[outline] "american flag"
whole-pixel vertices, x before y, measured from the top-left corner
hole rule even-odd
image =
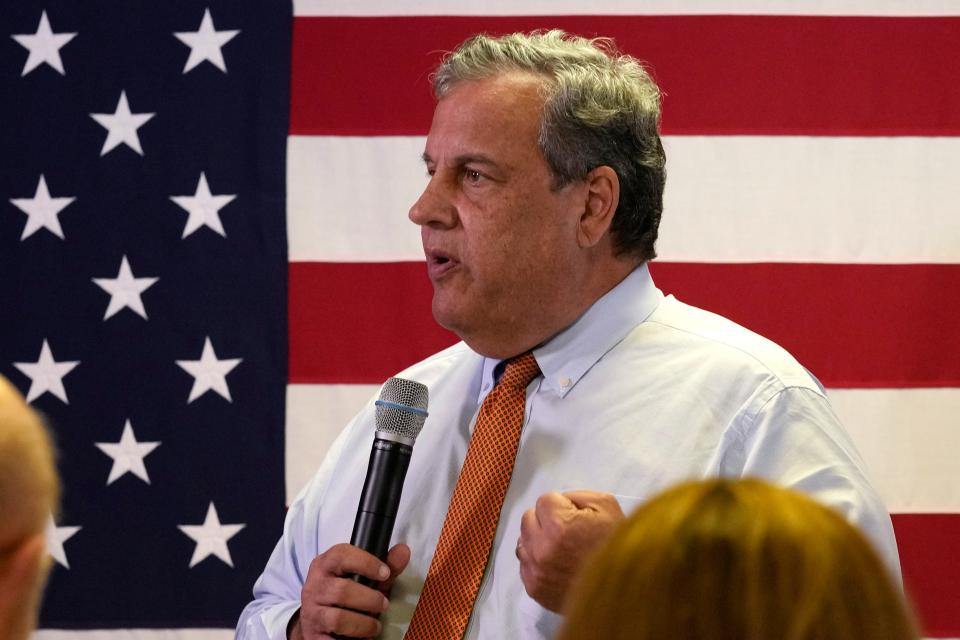
[[[57,629],[230,627],[281,530],[284,513],[284,404],[287,363],[285,179],[291,9],[264,3],[132,2],[5,2],[3,73],[3,210],[0,229],[0,372],[18,385],[55,431],[64,488],[63,509],[48,529],[48,546],[55,562],[40,619],[43,627]]]
[[[3,141],[12,165],[0,178],[8,204],[0,219],[1,371],[30,395],[40,362],[48,372],[32,401],[57,429],[66,493],[53,548],[70,563],[55,565],[43,613],[43,637],[58,638],[57,629],[175,629],[168,638],[226,638],[279,531],[283,508],[313,474],[331,440],[385,377],[455,340],[432,322],[418,233],[404,215],[425,182],[420,155],[433,106],[427,77],[442,53],[473,33],[555,28],[615,38],[622,49],[648,62],[665,93],[663,130],[668,158],[668,184],[654,279],[667,294],[723,314],[781,343],[819,377],[868,463],[894,517],[906,583],[929,637],[960,637],[960,424],[960,64],[960,6],[929,0],[829,0],[807,5],[780,0],[496,1],[477,7],[433,0],[295,1],[291,45],[289,7],[259,3],[18,3],[3,12],[7,31]],[[134,136],[107,127],[126,101]],[[35,54],[23,37],[45,33],[48,43]],[[94,636],[151,638],[129,631]]]

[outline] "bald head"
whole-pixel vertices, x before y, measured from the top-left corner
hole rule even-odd
[[[16,389],[4,378],[0,377],[0,511],[3,515],[0,525],[0,548],[28,535],[43,530],[46,518],[52,512],[58,497],[59,488],[53,458],[51,443],[38,415],[29,407]]]
[[[40,596],[49,565],[45,552],[43,537],[46,520],[55,509],[59,498],[59,486],[50,439],[37,413],[30,408],[16,389],[0,376],[0,640],[24,640],[35,625]]]

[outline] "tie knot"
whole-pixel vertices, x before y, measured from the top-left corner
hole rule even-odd
[[[507,361],[503,375],[500,381],[501,384],[514,388],[524,390],[533,379],[540,373],[540,369],[532,352],[526,352]]]

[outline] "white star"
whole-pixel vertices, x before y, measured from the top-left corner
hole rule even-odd
[[[223,72],[227,71],[221,48],[241,31],[233,30],[215,31],[209,8],[206,8],[199,29],[195,32],[174,32],[174,36],[191,48],[190,54],[186,62],[183,72],[185,74],[204,61],[209,61]]]
[[[128,307],[146,320],[147,315],[140,295],[160,278],[152,277],[134,278],[126,256],[123,255],[117,278],[92,278],[93,282],[110,294],[111,298],[104,316],[104,321],[124,308]]]
[[[219,210],[235,199],[237,195],[212,195],[209,188],[204,172],[202,171],[194,196],[170,196],[171,200],[189,213],[181,238],[185,238],[200,227],[205,225],[224,237],[227,237],[219,216]]]
[[[49,516],[45,533],[47,552],[60,564],[69,570],[69,565],[64,548],[63,543],[69,539],[83,528],[79,526],[57,526],[52,516]]]
[[[213,390],[227,400],[232,402],[225,376],[243,360],[239,358],[218,360],[209,337],[206,337],[200,360],[190,361],[181,360],[175,361],[180,367],[196,378],[188,399],[188,404],[209,390]]]
[[[128,146],[140,155],[144,155],[138,136],[137,130],[153,117],[156,113],[131,113],[125,91],[122,91],[117,106],[116,110],[113,114],[95,113],[89,114],[95,121],[109,131],[101,151],[100,156],[104,155],[122,143]]]
[[[179,525],[178,528],[197,543],[189,565],[191,568],[210,555],[214,555],[220,559],[229,566],[233,567],[232,559],[226,542],[244,528],[246,524],[221,524],[214,504],[211,500],[203,525]]]
[[[144,457],[153,451],[162,442],[137,442],[131,423],[127,419],[120,440],[116,443],[94,443],[100,450],[113,459],[113,464],[106,484],[109,485],[129,471],[148,484],[150,482],[144,462]]]
[[[49,391],[65,403],[69,404],[63,383],[62,378],[81,362],[77,361],[64,361],[58,362],[54,360],[51,350],[46,339],[44,339],[39,357],[37,362],[13,363],[15,367],[32,380],[31,385],[26,398],[27,402],[31,402],[45,392]]]
[[[28,50],[29,54],[23,69],[21,77],[26,75],[43,63],[50,65],[62,75],[66,75],[60,55],[59,50],[77,35],[77,33],[53,33],[47,15],[44,9],[41,16],[37,30],[34,34],[17,34],[10,36]]]
[[[61,239],[65,239],[58,217],[59,213],[77,199],[73,197],[51,197],[44,177],[41,173],[35,194],[33,198],[11,198],[10,202],[26,214],[28,218],[20,239],[22,241],[41,228],[46,228]]]

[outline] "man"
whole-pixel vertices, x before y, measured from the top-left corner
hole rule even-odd
[[[834,416],[818,383],[781,348],[730,322],[662,295],[653,285],[645,263],[653,257],[662,204],[665,158],[658,134],[660,92],[636,60],[612,53],[609,44],[553,33],[470,38],[442,64],[434,79],[437,106],[423,156],[430,179],[409,215],[421,228],[436,320],[464,341],[398,374],[430,387],[430,416],[416,444],[393,537],[398,542],[384,562],[348,545],[374,427],[372,402],[341,434],[315,477],[290,508],[283,535],[238,623],[239,638],[403,637],[414,638],[550,638],[557,629],[567,586],[583,555],[644,498],[679,480],[709,476],[760,476],[806,492],[841,511],[871,537],[895,573],[899,571],[890,518],[867,480],[861,459]],[[519,442],[492,454],[481,448],[513,431],[514,414]],[[343,578],[352,572],[381,582],[379,591]]]
[[[48,436],[38,417],[9,382],[0,376],[0,640],[25,640],[36,625],[41,593],[50,564],[44,542],[44,527],[57,502],[59,486]]]

